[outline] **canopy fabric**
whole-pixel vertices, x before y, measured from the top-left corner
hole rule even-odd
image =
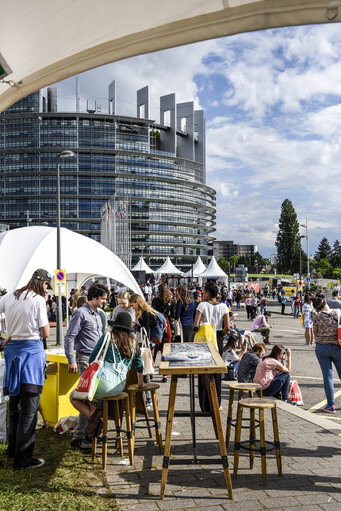
[[[214,256],[213,256],[209,264],[206,269],[200,276],[200,277],[204,277],[208,278],[213,277],[228,277],[226,273],[220,268]]]
[[[6,79],[12,83],[0,83],[0,112],[21,98],[43,87],[92,68],[132,56],[181,45],[238,33],[284,26],[337,22],[341,21],[341,11],[338,1],[322,0],[185,0],[131,0],[127,3],[110,0],[35,0],[31,2],[24,0],[0,0],[0,9],[3,14],[0,35],[0,51],[10,69]]]
[[[147,264],[143,258],[141,256],[138,262],[131,271],[145,271],[147,275],[148,274],[152,274],[155,273]]]
[[[160,268],[155,271],[155,273],[159,274],[168,275],[177,275],[181,276],[184,274],[178,269],[177,269],[171,261],[169,257],[168,256],[166,260],[164,263]]]
[[[0,286],[8,291],[19,288],[27,284],[36,268],[44,268],[53,275],[56,268],[56,228],[39,226],[33,226],[14,229],[0,234]],[[80,274],[83,281],[96,275],[111,278],[120,282],[135,292],[141,294],[139,286],[127,267],[114,253],[96,241],[62,227],[61,232],[61,255],[62,269],[65,269],[67,274]]]
[[[206,270],[206,266],[203,263],[200,256],[198,256],[198,257],[192,268],[190,270],[183,274],[183,277],[198,277]]]

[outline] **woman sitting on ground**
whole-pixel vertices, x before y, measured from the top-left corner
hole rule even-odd
[[[275,345],[269,355],[263,358],[263,360],[258,364],[254,379],[254,383],[262,384],[263,392],[263,396],[272,396],[279,399],[282,394],[281,400],[288,401],[288,395],[290,382],[291,360],[291,351],[288,347],[287,351],[282,345]],[[287,353],[287,362],[284,366],[284,360]]]
[[[132,355],[137,375],[139,387],[143,388],[146,385],[143,382],[143,362],[141,357],[139,348],[133,335],[134,330],[131,326],[131,317],[129,313],[125,312],[120,312],[113,321],[108,322],[112,328],[111,335],[111,341],[105,358],[105,362],[114,364],[114,351],[116,360],[121,358],[125,365],[129,365]],[[97,402],[93,401],[75,399],[72,392],[70,398],[71,403],[78,411],[89,419],[89,422],[85,432],[88,435],[96,436],[100,434],[102,429],[102,423],[101,419],[102,411],[97,406]],[[94,361],[96,356],[100,349],[105,338],[104,333],[97,343],[89,358],[90,365]]]

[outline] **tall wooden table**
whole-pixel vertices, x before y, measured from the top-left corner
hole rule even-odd
[[[167,480],[170,456],[172,428],[174,416],[176,395],[178,375],[189,375],[192,380],[196,374],[204,374],[215,428],[215,433],[219,442],[221,457],[227,489],[229,497],[232,499],[232,486],[228,464],[227,453],[224,437],[215,382],[213,375],[217,373],[226,373],[226,366],[213,343],[173,343],[164,345],[162,360],[159,369],[159,373],[163,375],[171,375],[171,381],[169,399],[165,442],[160,496],[161,500],[164,498]],[[194,392],[194,383],[191,387],[191,392]],[[193,427],[193,417],[191,417]],[[195,397],[191,396],[191,400]]]

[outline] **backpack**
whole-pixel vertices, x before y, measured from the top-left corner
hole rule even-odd
[[[150,335],[150,340],[156,344],[160,344],[162,341],[163,335],[166,327],[165,318],[163,314],[159,312],[153,316],[152,317]]]

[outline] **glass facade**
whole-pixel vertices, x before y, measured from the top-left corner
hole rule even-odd
[[[61,113],[48,110],[47,101],[42,92],[36,92],[18,102],[0,115],[0,221],[14,228],[29,225],[56,225],[56,173],[57,155],[67,148],[75,153],[74,157],[61,159],[61,220],[62,226],[100,241],[100,212],[104,202],[113,196],[120,198],[129,197],[131,204],[132,265],[143,255],[152,268],[164,263],[165,256],[170,255],[174,263],[186,269],[199,254],[205,262],[212,253],[212,233],[215,229],[215,191],[205,185],[205,165],[161,150],[162,126],[156,131],[154,122],[146,119],[94,113]]]

